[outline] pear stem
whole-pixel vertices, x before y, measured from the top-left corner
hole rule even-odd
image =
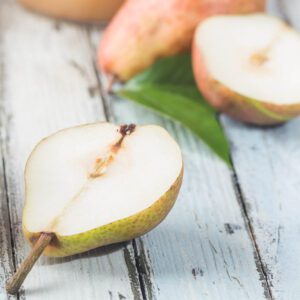
[[[108,75],[108,78],[106,86],[105,91],[107,94],[111,94],[112,92],[112,88],[114,84],[117,80],[116,76],[114,75]]]
[[[35,263],[49,243],[50,243],[54,236],[54,233],[41,233],[41,234],[37,241],[34,245],[29,255],[22,263],[17,271],[13,276],[7,283],[6,285],[6,289],[9,294],[16,294],[19,290],[22,284]]]

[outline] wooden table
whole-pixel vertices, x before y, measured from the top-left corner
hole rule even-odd
[[[27,12],[12,0],[0,0],[0,127],[1,132],[0,197],[0,299],[7,299],[3,284],[28,253],[29,249],[23,238],[21,227],[21,215],[24,195],[23,172],[26,159],[35,144],[43,137],[61,128],[89,122],[108,120],[116,122],[155,123],[165,126],[181,145],[183,151],[186,169],[184,184],[178,201],[167,219],[155,230],[136,240],[120,245],[97,249],[81,255],[64,259],[41,258],[34,268],[18,296],[9,299],[77,300],[104,299],[169,299],[173,300],[210,299],[300,299],[300,118],[280,127],[264,129],[247,126],[222,116],[222,123],[230,141],[234,172],[230,171],[203,143],[182,127],[128,101],[121,99],[113,99],[105,95],[95,64],[95,52],[103,27],[79,25],[55,20]],[[272,12],[281,15],[300,27],[300,1],[270,2]]]

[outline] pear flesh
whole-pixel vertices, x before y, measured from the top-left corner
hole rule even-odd
[[[85,251],[100,246],[130,239],[147,232],[159,223],[166,215],[173,205],[180,187],[183,165],[180,149],[178,145],[163,128],[154,125],[138,126],[131,125],[119,126],[107,123],[98,123],[63,130],[41,141],[32,153],[27,163],[25,173],[26,201],[23,216],[23,227],[25,235],[30,242],[34,244],[42,232],[52,233],[56,236],[51,243],[45,248],[44,254],[51,256],[66,256]]]
[[[217,16],[209,18],[200,24],[195,33],[193,49],[193,67],[197,83],[206,98],[215,108],[243,121],[262,125],[275,124],[283,122],[299,114],[300,110],[300,34],[279,19],[265,14],[254,14],[241,16]]]

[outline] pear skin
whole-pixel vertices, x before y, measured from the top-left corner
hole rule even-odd
[[[54,257],[64,257],[87,251],[98,247],[116,243],[130,240],[146,233],[158,225],[167,215],[175,203],[177,197],[181,186],[183,175],[183,169],[176,181],[164,195],[148,208],[134,215],[83,233],[70,236],[62,236],[56,235],[44,251],[42,255]],[[23,231],[25,236],[29,243],[33,246],[39,237],[40,233],[30,233],[23,225]]]
[[[106,0],[43,0],[44,1],[36,0],[19,0],[24,7],[28,8],[35,11],[52,17],[75,21],[88,22],[105,21],[110,20],[125,0],[112,0],[114,1]]]
[[[98,64],[101,70],[108,75],[115,77],[122,81],[126,81],[152,64],[159,58],[174,55],[187,50],[191,47],[194,31],[199,22],[209,16],[216,14],[239,14],[263,11],[265,7],[265,0],[256,0],[252,1],[246,0],[169,0],[165,1],[153,0],[142,1],[138,0],[128,0],[120,9],[111,22],[105,32],[98,51]]]
[[[300,103],[290,104],[281,104],[271,103],[267,101],[258,100],[239,93],[226,86],[221,82],[217,80],[212,76],[207,68],[207,64],[205,61],[204,56],[200,48],[197,44],[195,35],[192,48],[192,58],[193,70],[196,82],[199,89],[208,103],[218,111],[226,114],[233,118],[246,123],[263,126],[269,126],[281,124],[299,115],[300,115]]]

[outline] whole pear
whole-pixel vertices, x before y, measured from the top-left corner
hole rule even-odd
[[[158,0],[149,0],[145,1],[137,0],[128,0],[123,5],[111,22],[105,32],[98,51],[98,64],[101,70],[105,73],[116,77],[122,81],[126,81],[152,64],[156,59],[173,55],[185,51],[191,47],[194,31],[199,22],[209,16],[217,14],[239,14],[255,12],[264,10],[266,0],[166,0],[162,1]]]
[[[86,22],[93,21],[91,22],[99,21],[103,21],[110,20],[111,18],[121,5],[124,0],[41,0],[19,0],[24,6],[37,12],[57,18],[60,18],[68,20]]]

